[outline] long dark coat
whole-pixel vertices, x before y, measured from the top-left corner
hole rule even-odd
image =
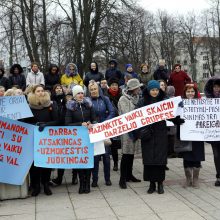
[[[160,121],[147,126],[150,126],[152,130],[152,134],[151,138],[147,139],[143,138],[141,140],[142,156],[144,165],[166,165],[167,163],[167,149],[168,139],[166,123],[165,121]],[[136,108],[138,108],[158,102],[164,100],[166,96],[165,93],[160,90],[160,92],[158,96],[155,101],[150,95],[146,88],[143,92],[143,97],[138,103]],[[137,133],[141,131],[144,127],[142,128],[137,130]]]

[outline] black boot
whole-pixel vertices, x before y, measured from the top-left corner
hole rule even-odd
[[[163,194],[164,192],[163,183],[162,182],[158,182],[158,194]]]
[[[119,185],[121,189],[127,189],[126,179],[124,178],[120,178]]]
[[[118,162],[114,162],[113,171],[118,171]]]
[[[78,183],[77,172],[74,168],[72,171],[72,185],[77,185]]]
[[[149,194],[153,194],[151,193],[155,192],[156,188],[156,186],[155,182],[150,182],[150,184],[149,188],[147,192]]]
[[[33,189],[31,195],[32,196],[36,197],[37,196],[39,195],[40,191],[40,186],[33,186],[32,189]]]
[[[52,192],[50,188],[49,189],[49,185],[50,184],[46,183],[44,185],[44,193],[49,196],[50,195],[52,195]]]
[[[141,180],[136,178],[137,177],[133,176],[132,172],[133,168],[134,155],[129,155],[128,153],[127,158],[127,170],[126,177],[126,181],[128,182],[132,181],[130,182],[141,182]]]
[[[84,187],[84,193],[88,194],[89,192],[90,194],[90,182],[91,174],[91,170],[86,170],[85,178],[84,183],[85,184]]]
[[[58,175],[57,178],[53,179],[52,178],[52,183],[56,184],[57,185],[61,185],[62,183],[62,181],[64,173],[64,169],[58,169],[57,173],[58,171]]]

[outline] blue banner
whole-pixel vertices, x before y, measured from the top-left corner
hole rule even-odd
[[[3,96],[5,97],[0,97],[0,116],[11,119],[15,120],[24,118],[33,117],[33,115],[27,102],[25,96]]]
[[[34,145],[33,141],[34,131],[34,126],[24,123],[17,121],[11,120],[6,118],[0,117],[0,182],[9,184],[18,185],[22,185],[29,170],[33,161],[34,155],[34,151],[33,147]]]
[[[73,168],[81,169],[86,168],[94,168],[94,144],[90,143],[88,131],[87,127],[79,126],[69,126],[63,127],[54,126],[52,127],[47,127],[41,132],[38,131],[38,127],[35,127],[34,144],[34,165],[39,167],[54,168],[72,169]]]

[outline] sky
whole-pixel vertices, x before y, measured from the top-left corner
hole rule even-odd
[[[208,8],[210,8],[209,0],[137,0],[142,7],[146,10],[153,12],[157,12],[158,9],[162,10],[166,10],[169,13],[179,13],[184,14],[188,12],[193,10],[196,12],[200,12],[205,9]]]

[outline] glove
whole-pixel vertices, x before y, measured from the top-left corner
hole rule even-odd
[[[35,124],[40,127],[38,129],[41,133],[47,125],[44,123],[39,123],[39,122]]]
[[[183,119],[178,116],[172,120],[175,125],[180,125],[184,123],[185,123],[185,119]]]
[[[184,104],[182,100],[180,103],[179,101],[178,107],[179,107],[183,108],[184,106]]]

